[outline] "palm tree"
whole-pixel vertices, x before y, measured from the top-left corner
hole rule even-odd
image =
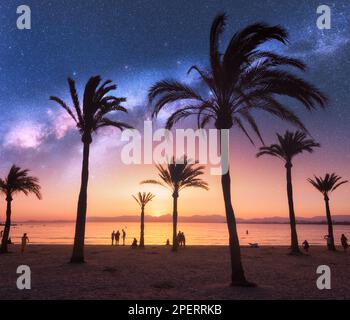
[[[289,213],[291,232],[291,254],[301,254],[299,247],[296,226],[293,196],[292,177],[292,168],[293,166],[292,161],[295,156],[304,152],[312,153],[316,147],[320,147],[320,144],[315,142],[313,139],[307,139],[307,135],[303,132],[299,131],[293,132],[286,131],[284,135],[277,134],[278,142],[277,144],[273,144],[269,146],[264,146],[260,148],[260,152],[257,153],[257,157],[264,155],[268,155],[276,157],[284,161],[286,170],[287,189],[287,193],[289,209]]]
[[[174,80],[168,80],[160,81],[149,89],[149,99],[153,106],[153,117],[157,116],[163,107],[171,105],[175,102],[182,102],[174,104],[178,108],[168,119],[166,125],[169,129],[177,122],[192,115],[196,116],[199,127],[203,127],[212,121],[217,129],[230,129],[238,126],[253,144],[245,125],[249,125],[259,138],[263,142],[258,126],[252,113],[255,110],[261,110],[289,122],[305,131],[305,126],[292,110],[277,100],[277,96],[288,96],[297,100],[309,110],[315,109],[319,106],[324,107],[327,99],[319,90],[309,83],[287,71],[285,67],[293,67],[303,71],[306,67],[302,61],[266,51],[259,50],[258,46],[270,40],[276,40],[282,43],[287,43],[287,33],[281,26],[270,26],[263,23],[258,23],[250,25],[233,35],[225,52],[221,53],[219,49],[219,39],[225,27],[226,19],[225,14],[220,14],[213,21],[210,34],[210,48],[209,52],[210,68],[201,70],[198,66],[192,66],[189,71],[197,71],[202,86],[193,88]],[[230,178],[230,170],[222,173],[221,179],[229,236],[232,272],[232,285],[247,286],[253,285],[246,280],[241,261],[240,247],[236,227],[236,221],[231,201]]]
[[[28,175],[29,170],[20,168],[13,164],[5,180],[0,179],[0,192],[6,196],[7,206],[6,215],[6,219],[4,231],[2,239],[1,248],[0,253],[8,253],[8,241],[10,232],[11,222],[11,207],[14,195],[18,193],[23,193],[27,196],[29,193],[33,193],[38,199],[41,199],[40,187],[38,178],[34,177]]]
[[[143,193],[139,192],[138,192],[137,196],[132,195],[132,196],[136,201],[139,205],[141,209],[141,220],[140,239],[140,243],[139,245],[142,249],[144,246],[144,211],[145,207],[147,204],[149,202],[156,196],[149,192],[148,193],[144,192]]]
[[[51,95],[50,99],[56,102],[67,111],[75,123],[82,137],[83,149],[83,156],[81,180],[81,185],[78,202],[76,223],[73,253],[71,259],[72,263],[84,263],[84,247],[85,229],[87,205],[87,192],[89,173],[89,156],[90,146],[92,142],[92,134],[101,128],[110,126],[115,127],[121,130],[132,127],[128,124],[110,119],[107,115],[115,111],[128,112],[121,104],[127,100],[124,98],[119,98],[107,94],[111,91],[116,89],[116,85],[111,84],[112,80],[107,80],[100,85],[101,80],[101,76],[93,76],[88,81],[85,87],[82,107],[80,104],[74,80],[68,79],[69,88],[73,104],[73,108],[68,106],[64,101],[57,97]]]
[[[309,178],[308,180],[318,191],[322,193],[325,202],[327,222],[328,226],[328,235],[330,238],[330,242],[327,241],[327,245],[328,249],[334,251],[336,250],[334,242],[333,226],[332,221],[331,213],[329,203],[329,194],[335,190],[340,186],[348,182],[347,180],[339,181],[343,178],[333,173],[331,174],[327,173],[324,178],[322,177],[318,177],[314,176],[314,179]]]
[[[205,167],[196,163],[191,163],[186,156],[182,158],[175,160],[174,156],[172,161],[165,165],[156,165],[156,166],[160,180],[146,180],[141,182],[142,184],[147,183],[160,185],[167,188],[171,191],[173,199],[173,242],[172,251],[177,251],[178,246],[177,235],[177,220],[178,218],[177,203],[180,191],[186,188],[193,187],[200,188],[208,190],[208,184],[199,177],[204,174]]]

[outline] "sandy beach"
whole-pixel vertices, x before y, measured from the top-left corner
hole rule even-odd
[[[32,245],[24,255],[19,254],[19,246],[12,247],[12,253],[0,256],[0,299],[7,299],[339,299],[350,298],[350,279],[349,275],[350,261],[350,253],[338,252],[329,252],[323,247],[313,247],[309,254],[300,257],[290,256],[286,247],[242,248],[243,261],[248,278],[258,284],[258,288],[229,288],[230,269],[228,248],[223,246],[199,246],[187,247],[174,254],[165,246],[150,246],[143,249],[134,250],[129,247],[86,246],[86,264],[74,265],[68,263],[72,246],[60,245]],[[316,286],[316,268],[323,264],[328,265],[332,272],[332,290],[318,290]],[[16,287],[17,267],[24,264],[30,266],[32,275],[32,289],[20,291]]]

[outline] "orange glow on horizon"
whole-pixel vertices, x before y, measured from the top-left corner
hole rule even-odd
[[[145,179],[156,178],[156,169],[151,165],[136,165],[128,166],[119,163],[119,152],[116,148],[106,156],[106,161],[101,166],[92,153],[88,199],[88,217],[111,217],[119,215],[139,215],[139,207],[131,196],[139,191],[150,191],[157,196],[146,206],[146,214],[156,216],[172,213],[172,200],[170,192],[166,189],[156,185],[140,185],[139,182]],[[231,155],[232,200],[236,216],[240,218],[252,218],[278,216],[288,217],[288,211],[286,195],[285,171],[283,163],[279,160],[271,157],[255,158],[256,148],[245,143],[243,148],[232,147]],[[13,220],[75,220],[77,198],[80,185],[80,161],[78,158],[73,166],[61,172],[53,171],[49,168],[33,171],[40,179],[43,191],[43,200],[39,201],[33,196],[26,197],[22,195],[16,196],[13,202]],[[323,175],[326,171],[323,159],[327,151],[323,149],[314,154],[307,154],[297,157],[294,162],[293,173],[294,201],[297,216],[309,217],[319,215],[324,216],[324,206],[322,196],[305,180],[313,174]],[[187,216],[196,214],[201,215],[217,214],[224,215],[224,207],[219,176],[211,176],[207,171],[205,178],[209,184],[211,190],[207,191],[200,189],[187,189],[182,191],[179,198],[178,207],[179,215]],[[331,195],[331,206],[333,215],[350,214],[350,205],[348,199],[350,184],[346,184]],[[348,166],[335,158],[329,167],[338,168],[337,173],[345,178],[349,175]],[[5,200],[2,196],[0,205],[3,213],[0,220],[4,220],[6,205]]]

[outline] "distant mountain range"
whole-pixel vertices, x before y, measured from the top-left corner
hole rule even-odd
[[[183,216],[179,216],[178,221],[184,223],[226,223],[226,218],[222,215],[217,215],[201,215]],[[276,216],[272,217],[254,218],[249,219],[237,218],[237,223],[258,224],[284,224],[289,223],[288,217],[283,217]],[[87,220],[91,222],[140,222],[140,215],[119,215],[121,216],[109,217],[88,217]],[[297,217],[297,224],[326,224],[326,216],[315,216],[310,218],[304,217]],[[158,216],[145,215],[145,222],[172,222],[172,215],[168,214]],[[350,215],[335,215],[332,217],[334,224],[350,224]],[[44,221],[40,220],[30,220],[26,221],[18,221],[14,223],[43,223],[41,222],[50,223],[59,223],[72,222],[75,220],[48,220]]]
[[[225,216],[219,215],[194,215],[190,216],[179,216],[178,221],[184,223],[188,222],[193,223],[226,223],[226,219]],[[247,219],[237,218],[237,223],[257,223],[270,224],[289,223],[289,218],[276,216],[272,217],[257,218]],[[123,216],[109,217],[92,217],[88,218],[88,221],[97,222],[138,222],[140,219],[140,217],[135,215],[121,215]],[[326,223],[326,217],[320,216],[315,216],[310,218],[300,217],[297,218],[297,223],[302,224],[315,224]],[[145,221],[152,222],[172,222],[172,215],[166,214],[167,215],[155,216],[145,216]],[[335,223],[339,223],[350,224],[350,215],[334,215],[332,218]]]

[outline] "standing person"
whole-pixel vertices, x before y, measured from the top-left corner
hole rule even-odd
[[[28,242],[29,244],[29,238],[27,237],[27,233],[24,233],[22,237],[21,246],[21,253],[24,253],[26,245],[27,245]]]
[[[115,237],[116,245],[119,245],[120,235],[120,233],[118,229],[116,233],[115,232]]]
[[[180,230],[179,231],[177,237],[177,245],[180,246],[182,245],[182,234]]]
[[[122,236],[123,242],[123,246],[125,246],[126,233],[124,229],[122,229]]]
[[[325,235],[324,238],[325,239],[327,243],[327,247],[329,248],[331,247],[333,243],[332,236],[328,235]]]
[[[185,248],[186,245],[186,241],[184,232],[182,232],[182,243]]]
[[[341,237],[341,243],[344,250],[345,251],[347,250],[348,246],[348,240],[344,234],[342,234]]]
[[[111,235],[112,247],[114,244],[115,236],[115,232],[114,229]]]
[[[308,252],[310,246],[307,240],[304,240],[304,242],[302,244],[303,247],[306,252]]]

